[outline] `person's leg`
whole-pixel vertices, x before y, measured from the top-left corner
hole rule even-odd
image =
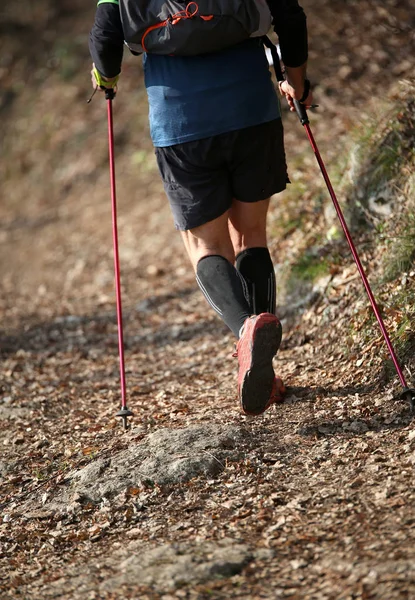
[[[236,267],[246,281],[248,293],[248,301],[250,305],[252,314],[258,314],[266,312],[276,314],[276,286],[274,268],[267,245],[266,230],[266,220],[269,203],[269,198],[261,201],[251,203],[234,200],[229,213],[229,229],[236,260]]]
[[[183,240],[196,273],[196,279],[202,291],[210,304],[239,339],[237,346],[237,354],[239,363],[238,386],[238,395],[243,410],[246,414],[259,415],[273,403],[280,400],[284,389],[281,380],[275,378],[272,364],[272,360],[278,349],[281,339],[281,325],[275,316],[266,311],[250,317],[251,309],[246,297],[248,293],[245,281],[232,264],[235,257],[230,232],[230,213],[228,210],[224,215],[204,225],[182,233]],[[252,237],[258,243],[262,243],[263,239]]]
[[[249,291],[249,301],[253,312],[257,314],[265,311],[275,314],[276,292],[274,268],[267,246],[266,231],[266,221],[270,196],[284,190],[288,181],[284,147],[283,131],[281,118],[261,125],[241,131],[233,156],[232,166],[232,187],[234,200],[230,212],[230,230],[236,257],[236,267],[245,278]]]
[[[275,314],[275,277],[271,259],[267,248],[266,229],[266,219],[270,196],[285,189],[288,180],[285,159],[281,119],[240,131],[234,145],[230,165],[232,181],[233,202],[229,210],[229,229],[236,257],[236,265],[248,284],[250,308],[257,316],[247,321],[237,348],[239,367],[238,387],[241,404],[245,412],[251,414],[261,414],[272,402],[281,401],[285,389],[281,380],[275,377],[273,369],[273,359],[279,348],[282,332],[281,325]]]
[[[234,266],[235,256],[229,229],[229,210],[235,197],[228,155],[233,156],[234,144],[238,137],[238,131],[216,137],[157,150],[157,157],[160,170],[171,206],[176,226],[181,232],[199,284],[209,302],[238,338],[237,353],[239,363],[238,394],[244,413],[259,414],[280,397],[280,389],[272,371],[272,359],[278,348],[281,337],[281,327],[275,316],[266,313],[250,317],[251,309],[247,300],[249,296],[244,279]]]
[[[244,323],[250,315],[250,307],[246,299],[245,282],[233,265],[235,257],[228,229],[228,212],[219,217],[199,227],[181,232],[186,249],[196,274],[197,283],[211,306],[238,338]]]
[[[228,146],[222,136],[214,137],[164,148],[157,149],[156,154],[160,171],[171,206],[176,227],[180,230],[186,248],[196,274],[197,281],[207,300],[232,331],[237,338],[245,320],[251,315],[250,307],[246,299],[245,282],[234,266],[235,258],[228,228],[228,210],[232,203],[232,194],[228,169],[223,154],[223,148]]]

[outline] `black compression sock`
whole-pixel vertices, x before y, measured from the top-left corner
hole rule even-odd
[[[260,247],[246,249],[236,256],[236,267],[243,277],[247,285],[248,293],[248,300],[252,314],[259,314],[265,312],[275,314],[276,310],[276,285],[274,269],[268,248]]]
[[[201,289],[209,303],[235,335],[239,339],[239,333],[245,321],[250,315],[250,308],[246,299],[245,282],[233,265],[228,260],[221,256],[217,255],[210,255],[202,258],[197,264],[196,279]]]

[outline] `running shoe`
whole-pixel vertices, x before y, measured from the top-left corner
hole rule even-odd
[[[281,324],[275,315],[268,313],[264,313],[250,317],[245,322],[242,335],[237,344],[236,353],[239,362],[238,389],[239,400],[244,413],[250,415],[261,415],[273,402],[282,402],[282,395],[285,389],[281,379],[275,377],[272,361],[278,350],[281,342],[282,332]]]

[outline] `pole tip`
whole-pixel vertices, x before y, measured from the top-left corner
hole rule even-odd
[[[133,415],[133,413],[125,406],[120,409],[116,414],[117,417],[121,417],[124,431],[125,431],[129,428],[128,421],[128,417],[134,416]]]
[[[412,413],[415,413],[415,389],[413,388],[407,388],[405,387],[402,392],[400,396],[401,399],[406,400],[408,401],[410,405],[410,409]]]

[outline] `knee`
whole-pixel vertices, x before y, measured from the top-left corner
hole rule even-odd
[[[265,238],[266,234],[266,222],[260,218],[255,219],[251,219],[244,222],[240,228],[240,234],[246,239],[252,239]]]
[[[269,204],[269,199],[264,200],[252,203],[245,203],[235,200],[230,211],[230,220],[229,227],[234,248],[236,253],[238,253],[250,247],[259,247],[266,246],[266,223]]]
[[[200,260],[206,256],[215,255],[221,256],[225,258],[233,265],[235,261],[235,253],[232,245],[230,242],[226,244],[202,244],[193,252],[193,256],[191,256],[191,261],[195,267]]]
[[[256,226],[255,223],[246,226],[242,231],[235,231],[232,237],[234,251],[236,255],[249,248],[256,247],[267,247],[267,236],[263,226]]]
[[[196,271],[197,263],[203,258],[210,255],[217,255],[222,256],[233,264],[235,261],[235,254],[233,246],[228,233],[225,235],[213,235],[205,236],[199,231],[190,230],[190,231],[183,232],[183,239],[190,259],[193,267]]]

